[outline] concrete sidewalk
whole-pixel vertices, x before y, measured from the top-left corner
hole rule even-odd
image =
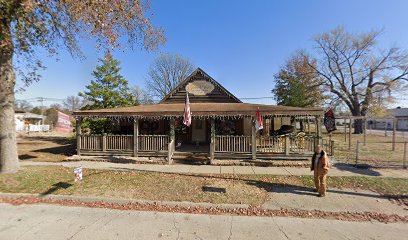
[[[392,223],[386,224],[378,222],[355,222],[321,219],[306,219],[287,217],[256,217],[240,216],[193,214],[161,212],[128,211],[109,209],[58,206],[42,204],[34,205],[23,205],[15,206],[8,204],[0,203],[0,239],[51,239],[55,240],[64,239],[179,239],[287,239],[401,239],[408,235],[408,229],[406,223]]]
[[[310,175],[312,174],[309,168],[291,167],[268,167],[246,166],[223,166],[201,165],[166,165],[144,164],[129,164],[105,162],[87,161],[55,162],[37,162],[21,161],[21,166],[44,166],[49,165],[53,166],[76,167],[82,166],[83,168],[117,170],[134,170],[158,172],[175,173],[206,174],[258,174],[281,175]],[[355,168],[350,165],[342,164],[338,163],[333,166],[329,173],[330,176],[372,176],[385,177],[408,178],[408,169],[365,169]]]

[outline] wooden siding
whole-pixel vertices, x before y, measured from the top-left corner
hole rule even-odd
[[[190,83],[196,81],[206,81],[211,83],[215,87],[213,91],[206,95],[201,95],[203,96],[197,95],[189,94],[190,102],[213,103],[238,103],[242,102],[230,93],[222,86],[216,81],[209,76],[200,69],[197,69],[192,75],[182,82],[167,96],[163,99],[161,103],[185,103],[186,92],[185,87]]]

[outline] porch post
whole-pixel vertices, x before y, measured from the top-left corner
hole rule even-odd
[[[210,131],[210,135],[211,138],[210,143],[210,164],[213,164],[213,160],[215,159],[215,121],[212,117],[210,120],[211,133]]]
[[[170,120],[170,141],[176,140],[175,139],[175,120],[176,119],[172,118]]]
[[[322,148],[323,147],[322,144],[323,144],[322,133],[322,121],[321,117],[316,117],[316,123],[317,137],[318,141],[317,142],[319,146],[320,144]]]
[[[252,117],[252,160],[256,160],[256,134],[255,121]]]
[[[77,148],[77,155],[81,155],[80,151],[81,147],[81,124],[82,120],[81,118],[77,118],[76,121],[76,132]]]
[[[134,133],[133,131],[134,142],[133,151],[134,149],[133,155],[134,157],[138,157],[138,149],[139,143],[138,145],[139,128],[139,119],[134,119]]]
[[[289,135],[285,135],[285,154],[287,157],[290,153],[290,139]]]
[[[297,127],[296,116],[294,116],[294,122],[293,120],[294,124],[293,127],[294,125],[294,133],[296,136],[297,132]]]
[[[170,143],[172,143],[173,144],[169,144],[168,149],[168,164],[171,164],[172,162],[172,156],[174,152],[173,153],[174,149],[173,146],[175,146],[175,120],[176,119],[172,118],[169,120],[170,126]]]

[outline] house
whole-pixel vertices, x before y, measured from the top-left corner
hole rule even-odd
[[[31,113],[16,111],[15,114],[16,131],[34,132],[39,131],[49,131],[49,125],[42,125],[43,122],[46,117],[42,115]]]
[[[408,131],[408,108],[404,108],[398,107],[394,109],[388,109],[388,116],[382,119],[373,119],[368,121],[368,128],[371,129],[387,129],[392,130],[393,128],[394,120],[393,120],[395,117],[396,125],[396,130],[399,131]]]
[[[183,154],[188,158],[197,155],[203,156],[211,160],[218,159],[230,159],[235,157],[253,159],[265,158],[270,159],[293,159],[297,157],[309,157],[313,152],[314,146],[319,143],[332,150],[332,144],[323,141],[321,131],[323,112],[322,108],[304,108],[244,103],[201,69],[198,68],[175,88],[157,104],[107,109],[77,111],[73,114],[76,119],[77,147],[78,155],[122,155],[145,156],[164,156],[170,164],[172,157]],[[81,121],[94,118],[111,119],[112,133],[103,135],[82,134],[79,126]],[[189,96],[192,115],[192,123],[189,128],[182,124],[186,96],[187,92]],[[265,129],[256,132],[254,120],[258,108],[265,124]],[[309,126],[299,129],[294,127],[300,122],[300,126]],[[310,130],[310,124],[315,124],[314,131]]]

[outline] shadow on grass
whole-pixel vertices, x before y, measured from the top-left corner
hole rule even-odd
[[[75,154],[76,154],[76,145],[72,144],[69,145],[57,146],[58,147],[44,148],[31,151],[34,152],[49,153],[54,154],[67,156],[71,156]]]
[[[339,170],[342,171],[346,171],[363,175],[370,176],[381,176],[381,173],[372,169],[369,165],[360,164],[360,165],[355,166],[351,164],[343,163],[337,163],[333,165]]]
[[[51,188],[46,191],[42,193],[40,193],[40,196],[44,196],[52,194],[58,190],[61,189],[67,189],[72,186],[75,184],[73,184],[74,180],[70,180],[72,181],[58,182],[56,183],[51,185]],[[90,176],[102,174],[110,171],[106,170],[95,170],[97,171],[89,174],[88,175],[85,171],[83,174],[83,179],[82,181],[84,181],[84,179],[91,177]],[[74,173],[72,173],[73,179],[74,177]]]
[[[29,154],[23,154],[19,155],[19,160],[29,160],[34,158],[38,158],[37,157]]]
[[[35,141],[39,141],[50,142],[55,143],[61,145],[68,145],[73,144],[77,141],[75,139],[67,137],[57,136],[25,136],[21,138],[24,140]]]
[[[45,196],[51,194],[60,189],[66,189],[72,186],[74,184],[72,184],[65,182],[59,182],[54,184],[53,184],[51,188],[47,190],[47,191],[40,194],[41,196]]]

